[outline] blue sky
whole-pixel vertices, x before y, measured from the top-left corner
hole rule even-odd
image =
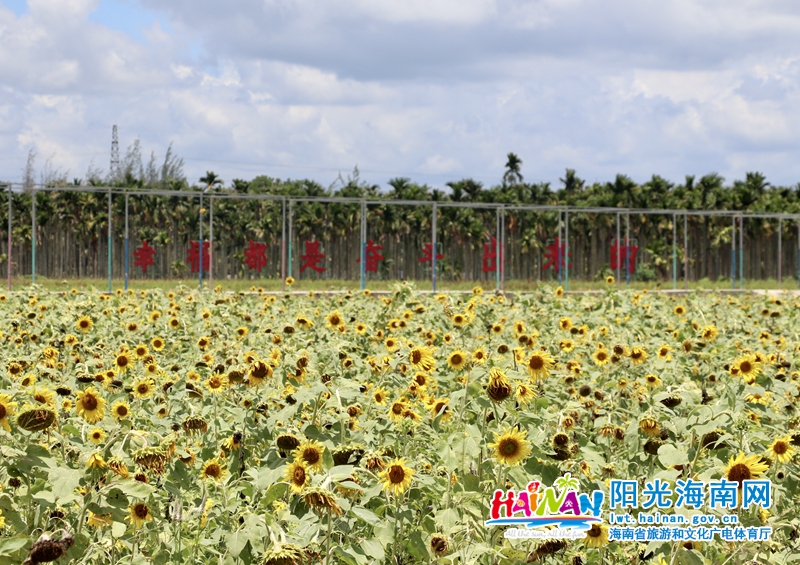
[[[111,125],[118,124],[122,153],[138,137],[145,157],[161,159],[171,142],[192,182],[211,169],[227,181],[259,175],[313,178],[326,186],[358,165],[364,179],[385,187],[389,178],[404,176],[439,187],[449,180],[472,177],[489,185],[500,181],[507,152],[520,154],[526,181],[557,183],[568,167],[590,182],[611,180],[619,172],[643,182],[656,173],[678,183],[686,176],[718,172],[731,182],[749,171],[762,171],[773,184],[793,185],[800,182],[800,43],[800,5],[790,0],[674,0],[668,3],[647,0],[243,0],[225,3],[207,0],[0,0],[0,180],[20,180],[28,151],[35,150],[40,172],[83,179],[89,166],[108,170]]]

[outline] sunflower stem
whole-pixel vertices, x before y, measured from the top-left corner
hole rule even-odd
[[[330,565],[331,549],[332,527],[333,522],[331,513],[329,508],[327,513],[328,517],[327,531],[326,540],[326,556],[325,565]]]

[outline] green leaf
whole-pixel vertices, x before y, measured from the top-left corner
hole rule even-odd
[[[270,504],[284,495],[288,489],[288,484],[284,483],[275,483],[269,488],[267,492],[264,496],[265,504]]]
[[[28,542],[28,537],[24,536],[20,537],[15,537],[0,539],[0,556],[10,556],[25,546]]]
[[[57,501],[74,494],[75,489],[79,486],[80,480],[83,474],[77,470],[64,467],[57,467],[50,470],[49,476],[49,480],[53,487],[53,493]]]
[[[112,524],[112,536],[115,538],[121,538],[125,533],[127,528],[126,524],[119,522],[114,521]]]
[[[371,558],[375,562],[382,562],[385,557],[385,552],[383,547],[379,541],[375,539],[371,539],[362,541],[361,546],[365,554]]]
[[[132,480],[127,480],[116,483],[113,486],[123,492],[127,496],[141,499],[145,499],[151,495],[155,491],[154,487],[148,484],[130,479]]]
[[[370,525],[374,526],[382,522],[381,518],[369,510],[362,508],[357,507],[353,507],[351,511],[356,516],[362,520]]]
[[[684,465],[689,463],[688,454],[685,450],[679,450],[674,446],[670,444],[664,444],[658,450],[658,457],[660,462],[666,467],[677,465]]]

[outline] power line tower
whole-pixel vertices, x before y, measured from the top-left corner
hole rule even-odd
[[[119,151],[118,130],[117,125],[113,125],[112,130],[112,137],[110,159],[110,163],[109,176],[112,181],[118,180],[120,172],[119,169],[120,162]]]

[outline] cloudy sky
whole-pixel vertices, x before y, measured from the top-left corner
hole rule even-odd
[[[263,174],[284,178],[312,178],[326,185],[358,164],[364,178],[385,187],[388,179],[402,175],[435,186],[469,176],[490,185],[499,182],[508,151],[522,157],[525,180],[557,182],[569,166],[590,182],[611,180],[620,171],[642,182],[655,173],[677,182],[687,174],[721,173],[729,182],[749,171],[762,171],[774,185],[800,183],[800,2],[789,0],[263,0],[0,0],[0,179],[19,181],[30,148],[71,177],[83,177],[89,164],[108,170],[111,128],[118,124],[122,151],[138,137],[145,152],[162,157],[171,141],[191,182],[210,169],[227,181]]]

